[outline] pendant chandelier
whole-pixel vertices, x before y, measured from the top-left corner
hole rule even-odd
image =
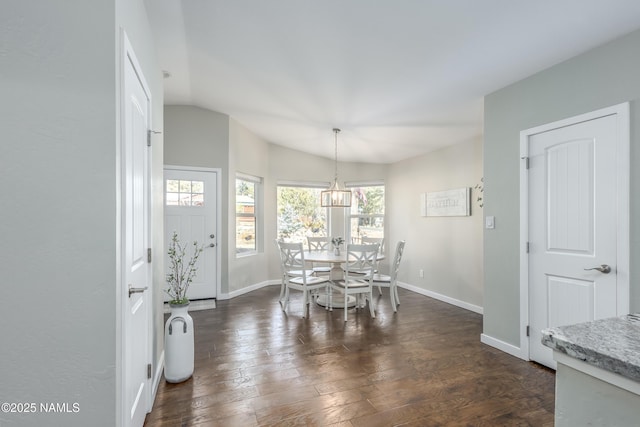
[[[341,189],[338,183],[338,169],[337,146],[337,136],[340,131],[337,127],[332,130],[335,134],[335,175],[333,184],[326,190],[321,192],[321,207],[351,207],[351,191],[346,189]]]

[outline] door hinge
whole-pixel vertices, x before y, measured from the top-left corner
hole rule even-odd
[[[150,379],[151,379],[152,375],[152,365],[149,363],[147,366],[147,378]]]
[[[154,134],[159,134],[163,133],[159,131],[155,131],[150,129],[147,132],[147,146],[150,147],[151,147],[151,135]]]
[[[530,335],[530,327],[528,324],[526,327],[526,336],[529,337]]]
[[[530,251],[530,242],[526,242],[526,253],[529,253]]]
[[[147,259],[148,263],[151,263],[152,261],[152,250],[153,249],[149,248],[147,250]]]
[[[530,164],[528,155],[527,157],[522,156],[524,157],[521,157],[521,159],[525,161],[525,169],[527,169],[528,171]]]

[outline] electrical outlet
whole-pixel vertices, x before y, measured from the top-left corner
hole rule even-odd
[[[419,271],[419,276],[420,278],[424,278],[424,271],[425,270],[421,269]]]

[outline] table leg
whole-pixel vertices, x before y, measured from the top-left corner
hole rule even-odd
[[[332,267],[330,273],[330,278],[332,281],[343,280],[344,278],[344,271],[341,266],[340,262],[332,263]],[[335,291],[332,294],[332,304],[333,308],[343,308],[345,295]],[[326,307],[328,304],[328,295],[321,295],[316,300],[317,304]],[[348,296],[347,302],[347,306],[351,308],[356,306],[356,298],[353,296]]]

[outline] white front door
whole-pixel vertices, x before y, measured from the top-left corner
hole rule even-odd
[[[198,259],[197,273],[187,292],[187,298],[191,300],[217,298],[217,292],[218,263],[217,197],[217,173],[213,171],[171,168],[167,167],[164,172],[165,200],[165,248],[168,245],[175,231],[181,243],[187,246],[187,250],[192,252],[194,240],[200,246],[204,246],[204,250]],[[168,256],[165,254],[167,270],[169,265]],[[165,292],[165,301],[169,301],[169,296]]]
[[[150,408],[150,381],[148,377],[148,365],[150,361],[150,308],[152,282],[151,266],[148,261],[148,249],[150,245],[150,173],[149,165],[150,149],[147,145],[147,134],[149,127],[150,98],[145,83],[130,46],[126,43],[124,59],[122,121],[123,128],[121,157],[122,177],[122,259],[123,272],[121,293],[123,312],[123,389],[124,398],[123,421],[126,426],[142,426],[147,412]]]
[[[575,122],[529,134],[526,142],[528,151],[529,236],[528,273],[530,333],[529,342],[529,355],[530,359],[555,369],[552,350],[541,344],[541,331],[546,328],[577,323],[624,314],[628,308],[619,306],[621,292],[627,292],[619,282],[619,256],[617,252],[619,231],[618,212],[620,195],[617,169],[619,160],[619,119],[615,113]]]

